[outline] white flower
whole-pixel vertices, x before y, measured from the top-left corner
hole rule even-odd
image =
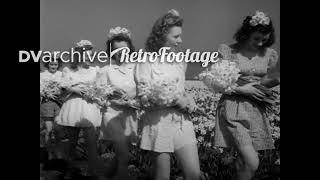
[[[261,23],[265,25],[269,25],[270,21],[270,18],[268,17],[264,17],[266,18],[263,18]]]
[[[218,63],[214,64],[210,67],[210,70],[202,72],[199,76],[201,81],[203,81],[205,85],[209,87],[209,89],[215,92],[226,92],[226,90],[230,90],[230,86],[231,88],[236,82],[240,76],[240,69],[237,68],[236,63],[228,61],[229,60],[220,60]]]
[[[251,19],[250,21],[250,25],[253,26],[254,26],[258,25],[258,23],[255,19]]]
[[[113,87],[110,84],[106,83],[88,82],[90,83],[87,83],[83,84],[82,88],[84,91],[85,92],[84,95],[86,98],[95,102],[99,105],[102,106],[106,106],[108,103],[108,96],[112,94],[114,91]]]
[[[175,16],[179,16],[179,12],[177,10],[173,9],[172,9],[168,11],[168,13],[174,15]]]
[[[154,81],[150,83],[145,83],[138,85],[138,87],[141,93],[146,96],[148,100],[151,104],[159,106],[171,106],[174,102],[176,100],[184,93],[184,89],[180,89],[177,84],[177,79],[173,80],[160,80]]]
[[[127,35],[130,39],[131,37],[131,33],[128,29],[119,27],[118,25],[117,27],[113,28],[112,27],[109,31],[108,38],[110,39],[116,35],[122,34]]]
[[[55,79],[51,78],[53,79],[41,79],[40,82],[40,95],[46,98],[53,99],[55,99],[61,92],[61,86],[59,81],[57,80],[59,79]]]
[[[263,18],[266,16],[264,12],[258,11],[256,11],[255,16],[262,19]]]
[[[78,47],[88,46],[92,46],[92,43],[88,40],[81,40],[80,42],[76,43]]]
[[[266,14],[260,11],[256,11],[255,15],[253,16],[252,17],[250,21],[250,25],[253,26],[255,26],[259,24],[265,25],[269,25],[270,21],[270,18],[265,15]]]

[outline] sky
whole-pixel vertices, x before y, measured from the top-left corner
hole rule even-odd
[[[96,50],[105,50],[105,44],[107,37],[110,28],[117,26],[126,27],[133,33],[133,41],[136,49],[144,48],[144,44],[156,19],[164,14],[171,9],[177,9],[184,20],[182,40],[183,40],[183,47],[196,51],[208,51],[212,52],[217,50],[219,44],[224,43],[229,44],[233,43],[233,35],[240,26],[243,20],[247,15],[251,15],[257,10],[261,10],[271,17],[275,28],[276,38],[276,42],[273,47],[280,55],[280,0],[175,0],[75,0],[40,0],[40,50],[66,50],[74,46],[76,42],[85,39],[89,40],[93,43]],[[192,77],[201,70],[201,65],[197,64],[191,64],[188,69],[187,77]]]

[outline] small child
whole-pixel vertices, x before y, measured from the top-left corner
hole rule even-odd
[[[58,101],[52,99],[42,98],[41,97],[40,110],[40,116],[42,120],[45,124],[46,132],[45,139],[46,143],[49,141],[51,133],[53,129],[54,121],[55,117],[59,114],[60,108]],[[54,78],[61,76],[61,78],[62,74],[58,69],[60,65],[60,61],[50,61],[52,62],[48,62],[44,63],[44,66],[48,69],[41,73],[40,74],[40,79],[45,78],[47,79]]]

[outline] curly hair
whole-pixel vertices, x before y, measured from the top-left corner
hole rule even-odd
[[[145,50],[148,52],[158,52],[161,47],[163,47],[166,42],[166,36],[169,32],[170,28],[175,27],[175,26],[182,27],[183,23],[183,19],[180,17],[170,13],[167,13],[156,21],[152,28],[152,30],[149,36],[146,41],[145,46]]]
[[[80,58],[83,53],[84,52],[88,50],[92,50],[94,48],[91,46],[87,46],[87,45],[83,47],[78,47],[78,46],[74,48],[75,52],[78,52],[80,53],[80,57],[77,53],[74,54],[74,56],[76,60],[71,61],[71,65],[70,68],[73,69],[77,69],[77,68],[80,63]]]
[[[135,51],[135,48],[132,41],[130,37],[124,34],[118,34],[107,40],[106,44],[107,50],[106,48],[106,52],[109,58],[110,56],[110,51],[114,50],[114,42],[119,42],[123,41],[127,43],[129,47],[130,51],[129,54],[130,54]],[[111,45],[111,50],[110,47],[110,43]]]
[[[268,25],[257,24],[256,26],[252,26],[250,23],[250,21],[252,18],[252,16],[247,16],[243,22],[242,25],[235,34],[234,37],[234,39],[238,42],[236,43],[242,44],[247,41],[250,37],[251,34],[255,32],[257,32],[267,35],[265,34],[270,34],[270,36],[268,40],[262,45],[262,48],[266,48],[272,46],[275,42],[275,32],[271,19],[270,22]]]
[[[61,59],[59,59],[61,58],[57,56],[56,61],[58,64],[58,68],[56,69],[59,69],[61,67],[62,63]],[[44,67],[48,69],[49,67],[49,65],[51,61],[44,61],[43,64]]]

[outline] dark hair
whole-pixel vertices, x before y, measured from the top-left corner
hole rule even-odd
[[[70,68],[72,69],[76,69],[78,66],[80,62],[80,58],[82,54],[83,56],[83,52],[87,51],[88,50],[92,50],[93,48],[93,47],[89,45],[86,45],[82,47],[74,47],[74,51],[77,52],[81,53],[80,54],[80,57],[78,53],[75,53],[74,56],[75,57],[71,63]]]
[[[235,34],[234,37],[234,39],[238,42],[236,43],[242,44],[247,41],[252,33],[257,32],[264,34],[270,34],[270,36],[268,40],[262,46],[262,48],[266,48],[272,46],[275,42],[275,38],[274,27],[273,27],[271,19],[270,18],[270,23],[267,25],[257,24],[256,26],[252,26],[250,23],[250,21],[252,18],[252,16],[247,16],[243,22],[242,25]]]
[[[109,58],[110,56],[110,51],[114,50],[114,42],[119,42],[123,41],[127,43],[129,47],[130,51],[130,53],[128,54],[130,54],[135,51],[135,48],[131,39],[128,35],[122,34],[118,34],[114,36],[107,40],[106,45],[106,52]],[[110,47],[110,43],[111,45],[111,50]]]
[[[181,27],[182,27],[183,23],[183,19],[180,17],[171,13],[167,13],[167,14],[158,19],[153,26],[150,34],[146,41],[145,46],[145,50],[149,52],[157,52],[165,44],[166,40],[166,36],[171,28],[176,26]]]
[[[61,67],[62,63],[61,59],[57,56],[56,61],[58,64],[58,68],[56,69],[59,69]],[[43,61],[43,66],[48,69],[49,67],[50,62],[53,62],[51,61],[45,61],[44,63]],[[53,58],[53,57],[54,56],[50,57]]]

